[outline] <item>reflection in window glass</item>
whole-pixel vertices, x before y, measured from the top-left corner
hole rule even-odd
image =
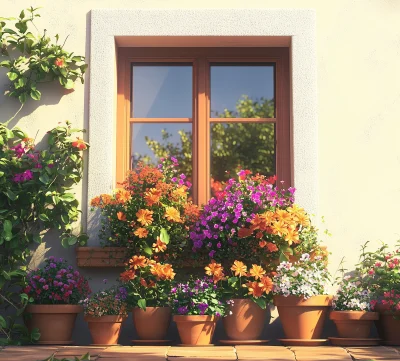
[[[211,147],[210,151],[211,157],[211,189],[212,197],[217,192],[221,190],[224,182],[233,177],[242,169],[249,169],[254,175],[258,173],[267,176],[272,176],[276,174],[275,127],[275,123],[211,123]]]
[[[140,162],[151,165],[157,165],[161,157],[174,156],[179,161],[179,172],[184,173],[190,182],[192,179],[192,123],[132,123],[131,128],[132,139],[131,154],[131,168],[133,168]]]
[[[211,66],[211,109],[210,116],[217,118],[275,118],[274,101],[275,96],[274,73],[274,66],[262,64],[245,64],[226,64],[225,65],[215,64]]]
[[[160,64],[134,64],[132,70],[132,75],[133,79],[132,86],[132,117],[141,118],[192,118],[192,65]]]

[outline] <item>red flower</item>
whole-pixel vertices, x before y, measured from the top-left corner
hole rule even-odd
[[[55,65],[60,68],[65,66],[65,62],[63,58],[57,58],[54,62]]]
[[[72,141],[72,146],[78,148],[79,150],[83,150],[87,149],[87,144],[81,139],[77,138],[77,140],[73,142]]]

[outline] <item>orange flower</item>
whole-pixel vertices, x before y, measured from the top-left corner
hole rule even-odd
[[[126,282],[127,282],[134,279],[136,276],[134,271],[130,269],[131,270],[124,271],[124,272],[120,274],[120,277],[121,281]]]
[[[254,282],[250,282],[246,283],[246,287],[247,286],[249,291],[248,294],[253,296],[257,298],[262,296],[264,291],[263,290],[263,284],[259,282],[255,281]]]
[[[250,236],[252,234],[252,230],[247,228],[240,228],[238,232],[238,233],[239,238],[244,238]]]
[[[278,221],[289,222],[291,221],[291,217],[290,213],[289,213],[285,210],[281,209],[277,209],[276,212],[276,217]]]
[[[187,187],[184,185],[183,185],[172,191],[172,198],[174,199],[178,198],[182,198],[186,199],[187,197]]]
[[[78,148],[79,150],[83,150],[87,149],[87,143],[86,143],[81,139],[77,138],[77,140],[73,142],[72,141],[72,146]]]
[[[65,66],[65,60],[62,58],[56,58],[56,61],[55,59],[54,63],[57,67],[61,68]]]
[[[225,276],[221,268],[220,270],[214,273],[213,276],[213,282],[216,283],[223,279],[224,279]]]
[[[285,242],[286,240],[289,244],[290,245],[293,243],[299,243],[299,234],[297,230],[293,227],[290,227],[286,236],[285,237]]]
[[[172,207],[166,207],[165,215],[164,215],[167,220],[179,223],[180,222],[181,222],[180,214],[178,210],[176,208]]]
[[[309,218],[307,214],[303,213],[304,214],[297,214],[297,219],[298,223],[299,223],[304,227],[308,227],[310,226],[310,222]]]
[[[240,276],[238,277],[246,276],[247,274],[247,266],[244,265],[243,262],[235,260],[233,265],[231,268],[232,271],[234,271],[235,276]]]
[[[200,210],[198,206],[191,203],[186,203],[184,206],[184,213],[189,219],[189,221],[193,221],[193,222],[197,220],[200,214]]]
[[[264,276],[261,280],[262,288],[263,286],[263,291],[267,294],[272,291],[273,285],[273,283],[270,277],[266,276]]]
[[[143,226],[147,226],[151,224],[152,224],[153,220],[152,214],[153,216],[153,211],[150,211],[146,209],[139,209],[139,210],[136,214],[138,220]]]
[[[129,264],[130,268],[132,268],[136,270],[138,268],[144,267],[147,265],[147,261],[146,257],[142,256],[139,256],[135,255],[129,260]]]
[[[263,248],[267,246],[267,243],[264,239],[263,241],[259,241],[259,245],[262,249]]]
[[[91,201],[90,205],[93,207],[99,207],[101,203],[101,199],[98,195],[98,197],[93,198]]]
[[[149,191],[145,192],[145,194],[144,198],[146,202],[146,204],[150,207],[155,204],[158,204],[160,200],[161,195],[161,191],[155,188],[151,188]]]
[[[127,219],[125,213],[121,212],[117,212],[117,216],[118,220],[122,221],[126,221]]]
[[[134,234],[140,238],[146,238],[148,235],[148,230],[145,229],[145,228],[139,227],[141,228],[136,229],[134,233]]]
[[[278,247],[273,243],[269,242],[266,245],[266,246],[269,252],[274,252],[278,251]]]
[[[144,278],[140,278],[140,283],[143,287],[147,287],[148,286],[146,280]]]
[[[280,221],[275,221],[271,227],[273,231],[273,233],[277,235],[282,236],[286,235],[288,231],[284,222]]]
[[[206,272],[205,273],[210,276],[212,276],[216,274],[220,274],[223,270],[223,268],[221,264],[220,263],[216,263],[215,260],[212,260],[210,264],[204,268]]]
[[[167,247],[166,243],[162,242],[160,238],[158,236],[157,239],[156,243],[153,243],[152,245],[153,249],[156,253],[163,252],[167,249]]]
[[[157,277],[161,280],[170,280],[174,279],[175,275],[175,274],[171,265],[167,264],[163,265],[159,263],[157,263],[151,267],[151,273]]]
[[[120,189],[116,192],[115,197],[120,203],[125,203],[125,202],[130,200],[131,196],[130,192],[127,191],[123,189]]]
[[[253,264],[251,269],[250,270],[250,275],[254,277],[256,281],[257,280],[262,278],[262,277],[266,272],[261,266],[254,264]]]

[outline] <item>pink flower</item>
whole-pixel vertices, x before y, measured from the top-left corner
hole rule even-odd
[[[382,263],[380,262],[376,262],[375,265],[375,267],[381,267],[382,265]]]
[[[49,286],[48,285],[44,285],[42,288],[45,290],[48,290]]]
[[[376,304],[379,302],[376,300],[372,300],[370,301],[371,309],[374,310],[376,306]]]
[[[370,275],[372,275],[376,272],[372,269],[368,271],[369,276]]]

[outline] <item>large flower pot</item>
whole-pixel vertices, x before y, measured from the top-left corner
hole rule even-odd
[[[89,316],[85,316],[84,319],[88,324],[89,330],[94,344],[101,345],[114,345],[118,343],[118,340],[121,330],[122,323],[126,320],[126,318],[118,315],[105,315],[107,316],[95,317]]]
[[[182,345],[207,345],[211,343],[213,335],[215,331],[217,318],[216,316],[200,315],[193,315],[187,316],[181,315],[177,315],[172,318],[176,322],[178,331],[181,341]]]
[[[400,311],[391,312],[388,307],[384,305],[378,304],[375,308],[376,311],[379,312],[379,319],[376,323],[377,329],[380,337],[385,345],[400,345]]]
[[[28,305],[25,310],[25,322],[30,332],[35,328],[38,328],[41,335],[38,344],[70,344],[74,343],[71,339],[74,326],[77,314],[83,311],[83,307],[76,305]]]
[[[170,324],[171,316],[171,307],[146,307],[145,311],[139,308],[135,308],[132,310],[133,320],[138,337],[142,340],[164,340],[166,336]]]
[[[228,337],[233,340],[255,340],[259,339],[264,327],[269,309],[261,309],[255,302],[250,299],[233,299],[233,303],[229,307],[229,314],[223,318],[224,329]]]
[[[326,315],[332,303],[332,296],[328,295],[317,295],[306,299],[296,296],[290,296],[286,297],[282,296],[274,296],[273,301],[278,310],[279,316],[287,339],[320,339]]]
[[[339,337],[344,338],[368,338],[370,333],[373,322],[374,321],[379,319],[379,315],[377,312],[357,311],[332,311],[330,314],[330,319],[334,321],[338,332]]]

